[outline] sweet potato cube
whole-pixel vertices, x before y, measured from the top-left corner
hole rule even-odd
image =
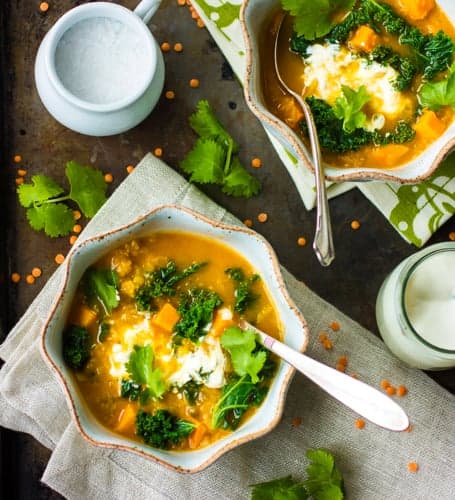
[[[74,322],[79,325],[87,329],[94,325],[98,317],[97,312],[85,305],[81,305],[77,310],[74,315]]]
[[[202,440],[206,434],[207,432],[207,428],[205,424],[201,423],[200,422],[197,426],[189,436],[188,441],[188,442],[190,449],[194,449],[198,448]]]
[[[416,122],[413,127],[416,132],[416,135],[427,142],[431,142],[438,138],[444,131],[446,127],[443,121],[438,117],[434,111],[426,109]]]
[[[169,303],[165,303],[163,307],[153,316],[151,322],[156,326],[167,332],[171,333],[176,323],[179,321],[180,317],[178,311]]]
[[[427,17],[427,16],[435,6],[435,0],[399,0],[399,9],[401,14],[406,18],[411,21],[417,21],[422,20]]]
[[[216,337],[220,337],[223,333],[226,328],[236,325],[235,321],[230,317],[226,317],[224,309],[218,309],[215,313],[212,324],[211,329],[212,334]]]
[[[378,36],[373,29],[366,25],[362,25],[357,29],[352,37],[349,41],[349,45],[355,50],[370,53],[377,45],[379,40]]]
[[[279,106],[280,115],[287,125],[292,128],[295,128],[298,124],[304,117],[303,112],[293,97],[285,96],[282,100]]]
[[[407,154],[410,148],[407,146],[400,144],[389,144],[381,147],[374,148],[370,155],[373,165],[371,166],[384,167],[393,167],[398,166],[403,157]]]
[[[115,427],[116,431],[121,433],[129,430],[134,428],[137,410],[134,404],[129,403],[120,411],[117,423]]]

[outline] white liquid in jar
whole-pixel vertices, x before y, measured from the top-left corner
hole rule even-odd
[[[434,254],[420,262],[409,277],[404,295],[405,310],[411,325],[420,337],[437,348],[455,351],[455,252],[446,251]]]
[[[147,51],[143,38],[137,34],[128,26],[114,19],[103,17],[96,17],[83,20],[77,23],[66,32],[58,43],[55,54],[55,65],[57,74],[64,87],[75,96],[82,100],[95,104],[106,104],[118,101],[130,95],[134,95],[145,84],[145,80],[150,63],[150,56]]]

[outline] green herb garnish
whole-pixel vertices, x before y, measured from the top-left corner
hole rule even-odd
[[[130,376],[131,384],[137,385],[141,387],[141,403],[145,404],[150,396],[156,399],[161,398],[166,391],[166,385],[161,377],[161,371],[159,368],[153,369],[154,355],[151,345],[141,346],[135,345],[133,350],[130,355],[129,360],[126,364],[126,368]]]
[[[84,274],[83,279],[84,291],[90,303],[104,314],[109,314],[118,306],[120,301],[119,292],[119,280],[117,272],[111,269],[101,269],[91,268]]]
[[[66,166],[65,173],[70,185],[70,194],[64,194],[65,190],[56,182],[52,178],[45,175],[38,175],[32,176],[31,183],[25,183],[18,186],[17,191],[20,204],[27,209],[26,212],[27,218],[32,228],[38,231],[43,230],[48,236],[55,237],[65,235],[70,233],[74,225],[73,210],[64,202],[71,201],[76,202],[82,213],[89,218],[93,217],[106,200],[107,185],[100,171],[88,166],[83,166],[71,160]]]
[[[194,147],[180,163],[180,166],[184,172],[190,175],[190,181],[205,184],[217,184],[222,186],[222,191],[226,194],[238,197],[242,196],[248,198],[258,193],[260,188],[260,182],[246,171],[237,157],[238,145],[216,117],[211,107],[207,101],[203,100],[198,103],[196,112],[190,116],[190,125],[199,136]]]
[[[449,74],[442,80],[432,83],[428,82],[422,85],[418,95],[420,103],[424,108],[428,108],[434,111],[437,111],[446,105],[455,108],[455,64],[453,64],[450,69]]]
[[[339,119],[343,120],[343,130],[350,133],[359,128],[364,128],[366,121],[366,114],[361,111],[364,105],[370,100],[370,96],[367,94],[366,87],[363,85],[356,91],[345,85],[341,85],[343,95],[337,98],[333,109],[335,116]]]
[[[235,301],[234,310],[240,313],[244,313],[247,307],[259,297],[251,291],[251,286],[260,279],[260,276],[256,274],[251,275],[248,279],[241,268],[227,268],[225,271],[236,284],[235,287]]]

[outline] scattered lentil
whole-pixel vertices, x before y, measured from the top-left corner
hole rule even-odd
[[[15,272],[11,274],[11,281],[14,283],[18,283],[21,279],[21,275],[19,273]]]
[[[350,225],[353,230],[358,230],[360,227],[360,222],[357,220],[353,220]]]
[[[63,254],[59,253],[54,257],[54,261],[59,265],[63,263],[65,258]]]
[[[363,429],[365,426],[365,421],[363,419],[359,418],[355,421],[355,424],[356,428],[361,429]]]
[[[154,155],[158,157],[161,157],[163,153],[163,152],[162,148],[158,147],[154,149]]]
[[[402,385],[398,385],[397,390],[397,395],[400,397],[402,397],[406,395],[408,391],[406,387],[407,386]]]
[[[126,168],[128,174],[131,174],[134,170],[135,167],[132,165],[128,165]]]
[[[13,157],[13,161],[16,163],[20,163],[22,160],[22,156],[20,155],[16,155]]]
[[[454,232],[450,232],[449,234],[449,238],[451,241],[455,241],[455,230]]]
[[[258,221],[262,223],[264,223],[268,220],[268,216],[267,213],[259,213],[257,217]]]
[[[419,467],[419,465],[415,462],[409,462],[407,466],[409,471],[409,472],[416,473],[418,471]]]
[[[306,245],[307,241],[305,237],[302,236],[297,239],[297,244],[302,247]]]
[[[73,232],[77,234],[81,232],[82,230],[82,226],[79,224],[75,224],[73,227]]]
[[[111,173],[107,173],[104,175],[104,179],[106,183],[110,183],[113,182],[113,175]]]
[[[200,84],[199,80],[195,78],[194,78],[189,81],[190,88],[198,88]]]
[[[180,6],[184,6],[186,4],[186,0],[177,0],[177,4]]]
[[[19,185],[24,183],[24,178],[22,177],[17,177],[15,180],[16,184]]]
[[[342,356],[338,358],[338,363],[343,365],[346,366],[347,366],[348,362],[348,357],[346,356]]]
[[[80,220],[82,216],[81,212],[78,210],[74,210],[73,213],[73,219],[76,221]]]
[[[384,380],[381,380],[380,384],[381,388],[385,390],[389,387],[390,387],[391,384],[390,383],[387,379],[382,379]]]
[[[200,28],[204,28],[205,26],[205,24],[203,20],[199,18],[198,20],[197,18],[197,26]]]
[[[254,168],[260,168],[262,166],[262,162],[260,158],[259,158],[256,157],[251,160],[251,166]]]
[[[337,370],[341,372],[345,372],[346,370],[346,365],[339,363],[336,366],[336,370]]]
[[[294,417],[291,422],[292,427],[296,428],[300,426],[302,422],[302,418],[300,417]]]
[[[175,43],[173,48],[175,52],[179,52],[178,53],[183,51],[183,44],[179,43]]]
[[[171,100],[175,98],[175,92],[171,90],[167,90],[169,91],[166,91],[165,96],[167,99]]]
[[[396,394],[396,388],[394,386],[390,386],[386,388],[386,391],[388,395],[392,395],[391,396]]]
[[[72,235],[71,237],[70,235],[69,242],[72,245],[74,245],[77,240],[77,236],[76,235]]]
[[[18,169],[17,172],[18,176],[24,177],[27,173],[27,170],[23,169]]]
[[[323,341],[327,340],[328,336],[327,338],[327,335],[323,332],[319,334],[319,339],[321,342],[325,342]]]
[[[38,267],[34,267],[31,272],[32,276],[35,278],[37,278],[41,276],[42,274],[42,270]]]
[[[160,47],[163,52],[167,52],[170,51],[171,47],[169,43],[167,42],[163,42]]]
[[[43,12],[43,13],[48,11],[49,7],[49,3],[47,2],[41,2],[39,6],[40,11]]]
[[[243,222],[245,226],[250,227],[250,229],[253,225],[253,221],[250,219],[245,219]]]
[[[28,274],[26,277],[26,280],[27,284],[34,284],[35,280],[35,278],[32,274]]]
[[[331,350],[333,347],[333,342],[329,339],[327,339],[323,341],[323,347],[327,350]]]
[[[333,331],[338,331],[340,330],[340,326],[339,322],[335,321],[332,321],[329,325],[330,329]]]
[[[353,373],[355,374],[351,374],[350,376],[355,379],[359,379],[360,378],[357,374]]]

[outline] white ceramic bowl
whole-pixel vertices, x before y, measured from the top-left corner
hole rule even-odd
[[[247,59],[244,90],[246,101],[252,112],[258,117],[265,129],[296,157],[301,159],[303,163],[308,169],[313,170],[310,152],[300,138],[283,122],[268,110],[265,101],[261,81],[261,64],[259,46],[263,31],[273,15],[279,9],[281,4],[280,0],[244,0],[240,14],[240,19],[246,47]],[[434,142],[420,155],[411,161],[393,169],[363,168],[341,168],[324,164],[325,175],[327,179],[335,182],[348,181],[380,180],[411,184],[419,182],[430,176],[449,152],[455,147],[455,121],[450,126],[441,137]],[[455,25],[455,2],[451,0],[439,0],[438,4]]]
[[[296,350],[304,351],[308,341],[308,329],[304,318],[290,299],[284,286],[277,259],[271,247],[260,235],[244,227],[230,226],[210,220],[190,210],[175,206],[161,206],[132,223],[117,230],[87,240],[74,247],[64,264],[64,281],[43,330],[42,347],[45,359],[61,381],[70,408],[78,429],[89,442],[95,445],[132,451],[182,472],[195,472],[203,469],[224,453],[239,445],[269,432],[280,420],[287,391],[294,369],[282,361],[265,400],[252,417],[231,434],[203,449],[177,452],[156,449],[113,433],[98,422],[91,413],[80,394],[71,372],[63,361],[62,352],[62,333],[77,286],[85,270],[107,252],[133,238],[142,237],[159,230],[185,231],[213,238],[233,248],[251,262],[266,284],[277,309],[284,331],[284,342]]]

